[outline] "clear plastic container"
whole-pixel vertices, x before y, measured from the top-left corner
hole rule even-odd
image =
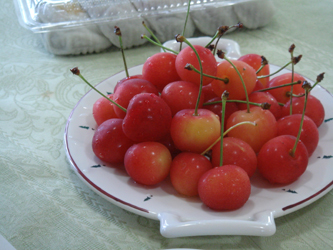
[[[114,26],[120,27],[123,38],[124,47],[128,48],[144,44],[146,40],[140,38],[142,33],[150,35],[142,24],[142,21],[150,28],[161,42],[173,39],[174,35],[182,32],[188,7],[188,0],[182,0],[82,0],[14,0],[15,5],[20,24],[24,27],[41,36],[45,48],[51,53],[58,55],[83,54],[99,52],[112,46],[119,46],[119,39],[114,33]],[[274,6],[270,0],[201,0],[191,1],[189,17],[185,37],[192,37],[196,30],[205,35],[213,36],[220,25],[233,25],[240,21],[248,28],[252,29],[264,26],[269,22],[274,12]]]

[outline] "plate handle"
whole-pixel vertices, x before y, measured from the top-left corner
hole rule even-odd
[[[164,237],[169,238],[184,237],[193,236],[216,235],[236,235],[259,236],[271,236],[276,232],[276,228],[274,219],[272,211],[263,211],[253,215],[253,220],[237,220],[227,219],[209,220],[187,221],[182,221],[179,216],[169,213],[159,213],[158,217],[160,221],[160,232]]]

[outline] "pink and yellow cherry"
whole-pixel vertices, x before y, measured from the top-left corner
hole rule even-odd
[[[172,162],[170,172],[170,179],[173,186],[179,194],[185,195],[190,197],[198,195],[198,182],[201,176],[206,172],[211,169],[212,169],[212,165],[210,161],[204,156],[199,154],[188,152],[182,152],[175,157]]]
[[[217,96],[221,96],[224,91],[229,91],[229,100],[242,100],[246,98],[246,93],[242,81],[237,72],[234,68],[228,61],[224,60],[224,61],[217,63],[217,78],[228,79],[228,84],[220,80],[214,79],[211,84],[214,91]],[[247,94],[250,94],[253,90],[256,84],[256,73],[254,69],[249,65],[244,62],[235,60],[230,60],[235,66],[238,70],[242,77],[244,81]]]
[[[245,170],[249,177],[253,175],[257,168],[257,158],[256,154],[250,145],[240,139],[232,137],[225,137],[223,140],[223,165],[235,165],[240,167]],[[220,143],[216,143],[212,148],[211,157],[211,161],[213,166],[219,166],[220,162],[220,155],[221,147]]]
[[[319,134],[318,129],[316,125],[313,120],[306,116],[305,116],[302,124],[302,128],[300,136],[300,139],[303,143],[307,149],[309,158],[313,154],[319,142]],[[297,137],[301,123],[302,119],[302,114],[295,114],[289,115],[284,117],[277,121],[277,126],[278,130],[277,135],[291,135]]]
[[[308,153],[306,148],[304,144],[299,140],[295,151],[292,155],[291,152],[295,144],[296,137],[289,135],[282,135],[274,138],[265,143],[261,149],[257,157],[258,161],[258,169],[261,175],[267,180],[271,183],[278,184],[289,184],[297,180],[305,171],[307,167],[308,163]]]
[[[127,137],[136,142],[153,141],[158,141],[164,138],[169,132],[172,116],[171,111],[169,107],[161,97],[155,94],[151,93],[141,93],[134,96],[130,101],[127,110],[125,118],[123,120],[123,130]]]
[[[213,168],[204,173],[199,180],[198,185],[198,193],[200,198],[205,205],[214,210],[222,211],[235,210],[241,208],[248,200],[250,196],[251,192],[251,185],[249,177],[245,170],[240,167],[233,165],[225,165]]]
[[[263,57],[257,54],[246,54],[237,59],[246,63],[252,67],[253,67],[255,71],[258,71],[262,66]],[[257,74],[257,76],[263,76],[268,75],[270,74],[270,70],[269,65],[265,65]],[[261,78],[257,80],[265,87],[268,87],[269,77],[264,77],[266,78]]]
[[[130,101],[136,94],[143,93],[152,93],[158,95],[159,93],[157,89],[153,84],[146,80],[142,79],[138,79],[134,78],[136,79],[129,79],[125,81],[118,87],[116,92],[115,92],[113,97],[115,102],[121,106],[126,109]],[[126,114],[123,110],[116,106],[114,106],[114,110],[118,117],[123,118],[124,118]]]
[[[98,126],[97,130],[95,132],[92,141],[92,148],[95,155],[101,160],[108,163],[115,164],[123,164],[125,154],[128,148],[135,143],[127,137],[123,132],[122,125],[123,120],[118,118],[117,118],[107,120]]]
[[[135,79],[143,79],[142,75],[140,74],[136,75],[134,75],[127,77],[126,77],[118,81],[114,88],[113,94],[114,93],[116,92],[118,87],[124,82],[128,80]]]
[[[118,118],[114,110],[114,104],[104,97],[100,97],[93,105],[93,111],[92,111],[94,119],[98,125],[102,124],[105,121],[109,119],[116,118]],[[113,98],[113,94],[108,94],[110,95],[106,96],[112,100]]]
[[[269,81],[268,86],[269,88],[273,87],[277,87],[279,88],[275,88],[267,91],[274,96],[277,101],[281,103],[285,103],[289,101],[290,100],[290,96],[291,86],[289,86],[279,87],[278,86],[284,85],[292,82],[292,73],[287,73],[280,75],[273,78]],[[296,84],[294,85],[293,86],[293,94],[297,95],[306,93],[302,87],[302,84]],[[300,81],[301,82],[305,81],[305,78],[300,75],[296,73],[294,73],[294,82]]]
[[[197,153],[201,153],[211,145],[219,138],[220,134],[220,122],[217,115],[210,111],[206,109],[197,109],[197,116],[194,109],[186,109],[178,112],[172,119],[170,130],[170,133],[175,145],[179,150],[184,151]]]
[[[148,58],[145,62],[143,66],[142,73],[143,78],[155,85],[159,92],[162,92],[163,88],[168,84],[175,81],[179,81],[180,79],[175,66],[175,63],[177,55],[171,53],[165,52],[160,52]]]
[[[306,110],[305,111],[305,115],[312,119],[318,128],[323,122],[325,117],[325,110],[320,100],[314,96],[312,95],[308,95],[307,102]],[[294,97],[292,101],[292,113],[295,114],[302,114],[305,100],[305,96],[301,96],[303,97]],[[282,116],[285,116],[290,114],[290,102],[287,102],[282,108]]]
[[[270,93],[266,92],[252,92],[249,96],[249,101],[252,102],[261,104],[262,103],[266,103],[270,104],[269,112],[270,110],[277,120],[282,116],[282,112],[281,110],[282,108],[277,101]],[[238,103],[238,108],[241,110],[246,110],[247,108],[247,104],[243,103]],[[254,105],[250,105],[250,107],[254,107]]]
[[[127,151],[124,158],[124,165],[127,172],[130,177],[136,182],[140,184],[147,185],[155,185],[159,183],[165,179],[169,174],[170,169],[172,161],[171,155],[169,151],[165,146],[160,143],[156,142],[141,142],[130,147]]]
[[[178,74],[182,80],[194,83],[200,86],[200,74],[192,70],[185,69],[186,64],[190,64],[199,71],[200,69],[199,61],[193,49],[189,46],[181,50],[176,59],[176,69]],[[203,73],[212,76],[216,76],[217,68],[216,60],[214,56],[210,50],[202,46],[198,45],[193,45],[199,56],[202,64]],[[205,76],[204,75],[202,85],[206,85],[212,82],[212,78]]]
[[[227,129],[228,129],[241,122],[248,121],[256,123],[256,127],[251,124],[245,124],[236,127],[229,131],[228,136],[238,138],[244,141],[250,145],[257,154],[261,147],[269,140],[275,137],[277,133],[277,123],[275,118],[273,114],[269,110],[265,110],[260,107],[252,107],[248,113],[246,110],[240,110],[235,112],[231,115],[227,121]]]
[[[163,90],[161,94],[162,99],[168,104],[172,112],[173,117],[178,111],[184,109],[195,109],[199,93],[199,87],[195,84],[190,82],[182,81],[176,81],[166,85]],[[204,100],[204,96],[205,95],[201,94],[198,108],[202,107]]]

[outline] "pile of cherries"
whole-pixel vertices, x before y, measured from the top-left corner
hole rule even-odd
[[[236,60],[228,60],[220,50],[217,54],[225,60],[217,61],[211,46],[188,45],[178,53],[160,52],[147,59],[143,66],[142,74],[128,76],[117,83],[113,94],[103,96],[94,103],[93,116],[98,126],[91,141],[94,154],[101,160],[112,165],[123,165],[131,178],[136,182],[143,185],[157,185],[168,177],[178,193],[185,196],[199,196],[203,203],[215,210],[233,210],[242,207],[249,198],[251,191],[250,177],[257,171],[265,179],[273,184],[290,184],[299,178],[306,170],[309,158],[317,147],[319,139],[318,128],[323,122],[325,111],[320,101],[310,93],[313,87],[301,76],[293,72],[272,77],[269,66],[264,57],[257,54],[247,54]],[[294,66],[301,58],[291,56],[290,64]],[[177,40],[181,42],[189,42],[183,37],[178,35]],[[80,71],[75,67],[72,72],[80,76]],[[322,81],[323,73],[317,77],[317,82]],[[293,52],[294,47],[288,51]]]

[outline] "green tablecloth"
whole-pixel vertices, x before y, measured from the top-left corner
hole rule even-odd
[[[12,1],[2,0],[0,14],[0,190],[0,234],[5,238],[18,250],[39,249],[146,249],[177,248],[222,249],[333,249],[333,191],[329,193],[317,201],[302,209],[285,216],[276,219],[277,231],[272,237],[222,236],[196,237],[168,239],[161,236],[159,232],[159,222],[130,213],[108,202],[89,189],[76,175],[67,162],[63,141],[65,123],[72,109],[89,87],[79,82],[68,70],[77,65],[91,82],[96,83],[123,69],[121,54],[118,50],[109,50],[103,53],[81,56],[60,57],[48,53],[44,48],[38,36],[19,26]],[[245,30],[229,33],[226,37],[239,42],[242,54],[256,53],[265,55],[271,64],[284,65],[289,57],[288,48],[293,42],[296,46],[295,54],[302,54],[303,58],[296,71],[312,79],[322,72],[326,72],[325,80],[320,84],[333,93],[333,45],[332,16],[333,4],[331,0],[314,1],[306,0],[300,1],[274,0],[277,11],[270,24],[259,30]],[[160,50],[150,44],[126,51],[129,67],[143,63],[146,58]]]

